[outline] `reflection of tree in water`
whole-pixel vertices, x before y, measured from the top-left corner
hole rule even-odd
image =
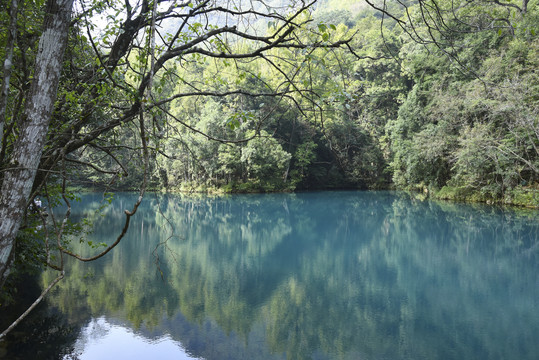
[[[531,248],[538,238],[538,225],[535,218],[519,217],[511,210],[501,214],[488,214],[462,206],[447,207],[433,203],[413,204],[407,199],[393,201],[391,211],[369,220],[371,206],[356,212],[353,219],[342,219],[340,229],[352,229],[350,238],[357,241],[354,246],[338,248],[347,238],[344,232],[318,245],[305,261],[301,271],[273,294],[271,303],[264,308],[269,324],[268,336],[273,349],[286,352],[290,358],[309,358],[315,348],[338,358],[356,357],[360,354],[367,357],[410,358],[532,358],[539,348],[533,338],[539,336],[539,324],[527,321],[529,314],[537,312],[537,292],[525,286],[537,283],[537,266],[533,259],[523,261],[520,255],[523,249]]]
[[[254,336],[265,341],[274,354],[286,354],[288,358],[329,358],[342,359],[362,357],[411,358],[529,358],[539,350],[534,340],[539,334],[538,324],[528,317],[537,311],[537,291],[528,287],[538,282],[537,261],[538,226],[536,219],[493,208],[419,202],[385,193],[329,193],[285,195],[260,195],[208,198],[185,198],[165,196],[147,202],[141,216],[134,219],[129,236],[109,260],[89,265],[75,264],[61,292],[57,292],[55,301],[72,314],[85,306],[95,315],[114,314],[128,318],[136,327],[167,328],[171,335],[201,352],[220,332],[252,342]],[[169,221],[175,236],[158,249],[165,281],[158,274],[151,255],[157,244],[170,236]],[[199,324],[199,332],[174,327],[180,311],[188,321]],[[74,293],[86,299],[84,304],[73,304]],[[105,238],[110,230],[99,228],[94,234]],[[240,356],[241,348],[230,348],[230,352]],[[209,350],[204,356],[210,360],[213,356]],[[159,215],[158,205],[168,221]],[[218,349],[228,348],[222,342]]]
[[[483,206],[474,207],[464,205],[427,203],[412,208],[406,200],[394,203],[395,214],[402,219],[393,222],[388,248],[394,250],[386,255],[387,261],[397,270],[397,280],[407,304],[401,316],[408,319],[405,327],[406,333],[404,346],[408,349],[428,349],[427,358],[533,358],[539,347],[532,338],[539,336],[539,323],[528,320],[530,312],[535,313],[538,309],[534,301],[539,296],[538,289],[532,285],[539,280],[536,260],[538,253],[531,257],[523,258],[522,254],[535,245],[539,239],[539,226],[536,213],[529,214]]]
[[[79,324],[72,322],[65,314],[50,307],[46,298],[33,312],[11,332],[7,335],[5,340],[0,343],[0,358],[15,360],[40,359],[56,359],[70,353],[80,331]],[[0,316],[0,327],[5,328],[29,306],[41,292],[37,279],[32,277],[23,278],[20,285],[17,303],[2,309]]]
[[[183,313],[190,320],[203,321],[209,314],[227,332],[233,331],[245,335],[249,333],[258,306],[278,284],[283,268],[270,265],[276,250],[287,237],[291,231],[283,201],[285,197],[241,196],[233,198],[199,199],[182,203],[169,203],[165,214],[175,226],[182,239],[175,240],[168,243],[170,263],[175,265],[174,275],[168,280],[181,296],[179,302]]]

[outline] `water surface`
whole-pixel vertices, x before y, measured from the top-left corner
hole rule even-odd
[[[23,327],[10,340],[6,358],[22,358],[41,349],[45,358],[82,359],[426,359],[537,359],[539,355],[539,220],[538,212],[413,200],[402,194],[387,192],[322,192],[314,193],[227,196],[223,197],[148,196],[132,221],[127,237],[112,253],[93,263],[69,262],[65,278],[33,318],[33,332]],[[122,193],[98,216],[93,211],[100,206],[101,195],[89,194],[73,205],[74,219],[90,216],[95,230],[80,245],[77,239],[73,246],[76,251],[89,252],[85,243],[113,242],[124,222],[123,210],[129,208],[137,196]],[[40,280],[43,287],[54,275],[45,273]],[[53,341],[44,341],[35,335],[36,329]],[[24,339],[24,346],[17,345],[17,339]]]

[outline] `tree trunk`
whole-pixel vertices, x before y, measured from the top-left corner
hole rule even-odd
[[[57,92],[71,15],[73,0],[48,0],[43,31],[40,39],[33,81],[27,98],[23,120],[19,127],[19,137],[14,145],[12,161],[8,164],[1,187],[0,200],[0,289],[9,273],[10,264],[13,254],[14,241],[20,226],[25,209],[27,205],[39,162],[42,153]]]

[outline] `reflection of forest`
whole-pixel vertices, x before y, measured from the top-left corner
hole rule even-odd
[[[52,299],[73,321],[103,314],[127,319],[137,328],[163,330],[187,346],[197,343],[199,356],[214,357],[189,336],[207,339],[218,338],[217,331],[243,339],[245,343],[263,342],[270,353],[291,359],[314,358],[411,358],[415,359],[470,358],[509,358],[530,359],[539,352],[539,321],[532,314],[537,314],[539,291],[536,285],[539,280],[537,264],[539,227],[536,212],[529,215],[494,208],[414,202],[408,198],[391,193],[349,192],[328,192],[312,194],[246,195],[216,198],[167,196],[148,198],[132,223],[128,237],[112,255],[92,264],[75,263]],[[105,216],[95,219],[96,229],[91,236],[97,242],[113,239],[122,220],[121,209],[126,207],[128,195],[119,195]],[[180,331],[174,321],[180,317],[200,326],[198,331]],[[244,351],[223,341],[218,347],[229,354]],[[213,332],[213,337],[202,336],[203,328]],[[270,357],[257,348],[258,358]]]
[[[62,312],[47,307],[47,298],[40,304],[0,342],[0,359],[13,360],[44,359],[59,359],[72,351],[72,345],[75,341],[79,332],[79,326],[70,322]],[[0,328],[5,329],[23,313],[39,295],[41,291],[38,276],[23,276],[18,287],[18,301],[7,305],[1,304],[0,309]]]

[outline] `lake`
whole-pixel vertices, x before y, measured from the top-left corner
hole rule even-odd
[[[0,358],[19,359],[319,359],[539,359],[539,211],[507,209],[490,206],[421,201],[398,192],[335,192],[235,195],[218,197],[203,196],[147,195],[121,244],[108,255],[92,263],[69,261],[65,278],[27,321],[18,327],[3,346]],[[73,242],[74,250],[91,253],[85,243],[113,242],[124,222],[123,209],[130,209],[137,195],[117,194],[110,205],[97,213],[103,195],[89,193],[73,204],[73,219],[90,218],[94,229],[81,244],[77,237]],[[23,288],[33,294],[56,276],[47,272]]]

